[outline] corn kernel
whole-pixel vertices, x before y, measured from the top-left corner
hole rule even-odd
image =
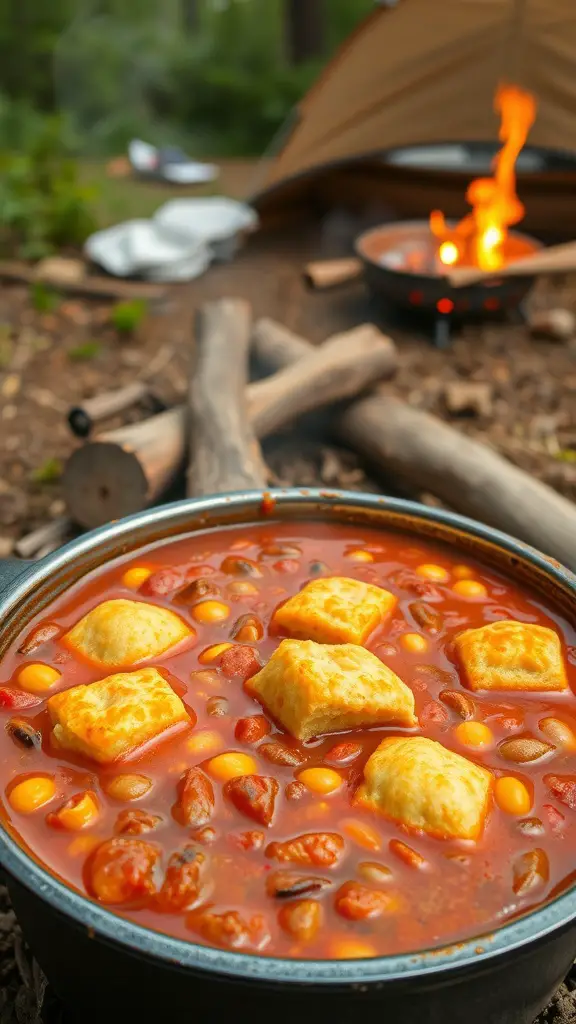
[[[54,813],[48,816],[50,824],[72,831],[80,831],[94,824],[99,816],[99,807],[94,793],[87,791],[73,797]]]
[[[511,815],[523,816],[529,812],[532,804],[531,798],[527,787],[518,779],[512,776],[505,776],[497,779],[495,786],[495,798],[498,805],[503,811]]]
[[[224,740],[218,732],[210,730],[203,730],[191,736],[186,745],[188,750],[192,753],[199,756],[204,757],[222,748]]]
[[[410,653],[424,653],[428,648],[428,643],[425,637],[416,633],[405,633],[400,638],[400,643],[405,650]]]
[[[257,773],[257,765],[255,760],[250,756],[241,752],[235,751],[231,751],[218,755],[209,761],[206,766],[207,771],[216,779],[221,782],[225,782],[236,777],[253,774]]]
[[[430,581],[440,583],[448,581],[449,577],[448,571],[438,565],[430,563],[420,564],[416,569],[416,574]]]
[[[56,796],[56,784],[52,778],[44,776],[34,776],[26,779],[16,785],[11,791],[8,798],[13,809],[19,813],[26,814],[32,813],[50,802]]]
[[[463,579],[456,582],[453,586],[453,591],[461,597],[472,600],[486,599],[488,595],[486,587],[479,581],[471,579]]]
[[[462,744],[473,748],[483,748],[492,745],[494,741],[494,737],[492,732],[488,726],[482,723],[473,721],[466,721],[459,724],[454,731],[457,738]]]
[[[375,947],[369,943],[356,939],[340,938],[332,941],[329,954],[331,958],[344,960],[370,958],[377,956],[377,952]]]
[[[220,622],[228,618],[230,611],[229,607],[222,602],[211,600],[205,600],[194,606],[191,613],[197,622],[205,624]]]
[[[322,767],[315,767],[302,770],[297,777],[300,782],[307,786],[312,792],[325,795],[334,792],[342,786],[343,782],[342,776],[337,772],[331,769]]]
[[[381,835],[368,823],[352,819],[341,822],[342,829],[348,837],[357,844],[366,849],[377,851],[381,849],[382,845]]]
[[[348,552],[346,557],[352,561],[360,563],[370,563],[374,561],[374,557],[372,553],[366,550],[353,550],[355,551]]]
[[[474,577],[474,571],[471,567],[464,565],[456,565],[452,571],[453,578],[457,580],[470,579]]]
[[[17,679],[21,687],[30,693],[41,694],[48,692],[57,684],[61,677],[61,673],[51,666],[40,663],[32,663],[23,667],[18,674]]]
[[[198,659],[201,664],[209,664],[215,661],[225,653],[225,651],[232,647],[234,645],[229,642],[222,643],[213,645],[207,648],[199,655]]]
[[[134,590],[138,590],[142,585],[152,574],[152,570],[144,567],[134,567],[127,570],[122,577],[122,583],[127,587]]]

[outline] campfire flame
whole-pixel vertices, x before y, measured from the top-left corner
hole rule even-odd
[[[438,257],[443,265],[470,264],[487,271],[497,270],[506,262],[504,249],[509,227],[522,220],[525,210],[516,193],[515,164],[536,116],[536,103],[533,95],[514,85],[502,84],[495,94],[494,107],[501,120],[499,139],[503,144],[494,160],[492,177],[478,178],[471,182],[465,197],[473,210],[455,226],[448,226],[441,211],[433,211],[430,217],[430,228],[438,243]]]

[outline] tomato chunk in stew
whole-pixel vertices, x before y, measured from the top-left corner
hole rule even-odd
[[[361,949],[373,956],[413,952],[482,936],[571,884],[576,840],[576,630],[541,595],[527,591],[466,554],[411,536],[345,524],[267,523],[199,533],[119,559],[86,576],[27,625],[0,662],[0,820],[49,871],[112,912],[180,939],[258,955],[322,959]]]

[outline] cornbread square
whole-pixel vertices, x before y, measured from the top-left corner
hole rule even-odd
[[[296,595],[291,598],[274,613],[273,622],[293,637],[331,644],[348,643],[363,644],[371,633],[393,609],[397,598],[391,593],[379,587],[355,579],[343,577],[329,577],[311,581]]]
[[[360,727],[395,723],[405,727],[416,724],[413,693],[393,671],[383,664],[375,655],[361,647],[351,644],[325,646],[314,642],[287,639],[282,641],[265,667],[248,681],[247,688],[283,727],[297,739],[306,740],[319,735]]]
[[[188,627],[180,617],[168,609],[150,603],[121,599],[112,599],[99,604],[84,616],[62,639],[67,646],[98,665],[109,667],[127,667],[148,659],[158,657],[177,644],[194,636],[194,631]]]
[[[355,803],[378,812],[407,827],[420,830],[440,838],[477,839],[482,831],[488,810],[493,778],[488,770],[447,749],[437,741],[419,736],[415,737],[391,737],[382,741],[365,765],[364,780],[356,794]]]
[[[568,688],[568,684],[559,637],[551,628],[512,620],[503,620],[481,627],[464,631],[455,638],[455,647],[465,675],[465,681],[471,690],[548,691],[561,691]]]
[[[57,745],[84,755],[102,764],[110,763],[157,736],[170,727],[191,721],[184,704],[161,674],[155,668],[146,668],[135,672],[114,674],[89,685],[80,685],[57,694],[48,700],[48,709],[54,726],[53,737]]]

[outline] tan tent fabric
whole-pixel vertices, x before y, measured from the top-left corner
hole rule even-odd
[[[531,144],[576,152],[576,0],[524,0],[525,10],[520,33],[514,24],[515,0],[399,0],[397,7],[379,9],[348,40],[299,106],[299,119],[286,145],[269,169],[264,191],[319,168],[397,147],[434,142],[493,141],[497,136],[497,122],[492,106],[496,84],[506,77],[536,93],[539,114],[528,139]]]

